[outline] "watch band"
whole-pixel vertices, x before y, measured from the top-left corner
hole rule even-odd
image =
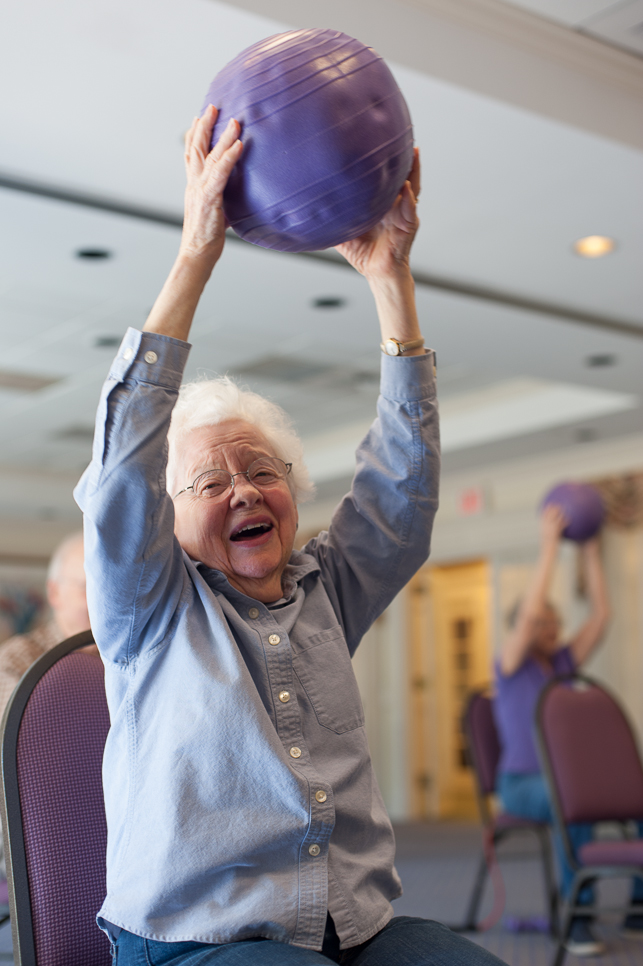
[[[424,338],[420,338],[403,343],[395,339],[391,338],[386,340],[380,344],[382,352],[391,356],[398,356],[410,350],[423,347],[425,343]]]

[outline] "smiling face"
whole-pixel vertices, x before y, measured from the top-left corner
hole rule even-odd
[[[281,577],[293,549],[298,517],[292,494],[285,480],[264,488],[256,487],[244,476],[236,476],[234,488],[218,500],[198,499],[190,489],[175,498],[175,533],[182,547],[191,557],[224,574],[235,588],[266,604],[282,597]],[[181,442],[178,463],[178,489],[188,486],[204,471],[216,468],[226,469],[230,474],[243,473],[257,458],[275,455],[267,441],[255,426],[241,420],[229,420],[214,426],[202,427],[189,432]]]

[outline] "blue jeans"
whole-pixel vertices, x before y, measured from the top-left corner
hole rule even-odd
[[[553,824],[553,812],[545,782],[541,774],[506,774],[499,774],[497,788],[503,806],[506,811],[516,816],[534,821]],[[561,836],[555,831],[553,836],[556,855],[560,871],[561,893],[564,897],[568,897],[574,873],[568,862]],[[581,846],[591,841],[593,828],[592,824],[578,823],[567,826],[571,846],[575,858]],[[636,877],[633,882],[632,902],[643,903],[643,882]],[[585,886],[579,894],[578,901],[579,905],[590,905],[593,901],[593,890],[591,886]],[[643,823],[639,823],[639,835],[643,837]]]
[[[225,944],[207,944],[196,942],[161,942],[144,939],[122,930],[113,946],[114,966],[328,966],[331,962],[350,966],[503,966],[502,961],[484,949],[436,922],[404,916],[392,919],[379,933],[362,945],[340,952],[330,917],[331,930],[327,928],[323,951],[319,952],[261,938]]]

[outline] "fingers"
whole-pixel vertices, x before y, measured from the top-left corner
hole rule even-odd
[[[185,160],[187,164],[190,152],[195,129],[199,122],[199,117],[196,116],[184,137]]]
[[[218,112],[214,105],[209,105],[194,128],[191,141],[188,161],[192,166],[196,165],[203,164],[210,151],[210,144],[212,136],[212,132],[218,115]]]
[[[569,522],[562,508],[557,504],[547,504],[547,506],[543,509],[542,516],[543,527],[545,535],[558,539]]]
[[[414,151],[413,163],[407,180],[410,181],[411,187],[416,200],[418,199],[421,188],[421,176],[420,155],[419,148],[415,146]]]
[[[240,125],[235,119],[231,118],[228,123],[225,129],[212,149],[208,154],[207,161],[210,165],[218,163],[223,156],[238,140],[240,132]]]
[[[403,218],[407,225],[415,228],[419,223],[416,211],[416,198],[411,185],[410,181],[406,181],[401,192],[399,208]]]

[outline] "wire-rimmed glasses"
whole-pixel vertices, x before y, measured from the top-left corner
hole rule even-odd
[[[253,461],[246,471],[234,474],[222,469],[214,469],[206,471],[198,476],[191,485],[179,491],[172,499],[175,499],[184,492],[191,491],[197,498],[207,500],[217,500],[223,498],[229,490],[234,488],[236,476],[245,476],[252,485],[260,489],[267,488],[285,480],[292,468],[292,463],[286,463],[277,457],[262,457]]]

